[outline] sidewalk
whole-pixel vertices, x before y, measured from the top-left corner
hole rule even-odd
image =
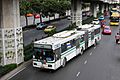
[[[32,63],[32,60],[30,60],[28,61],[23,63],[15,69],[12,71],[8,73],[2,77],[1,76],[0,80],[8,80],[14,76],[16,75],[23,70],[29,65]]]

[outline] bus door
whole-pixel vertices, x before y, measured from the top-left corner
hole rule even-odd
[[[91,39],[91,30],[88,34],[88,47],[92,46],[91,45],[92,40]]]
[[[86,50],[88,47],[88,42],[89,36],[88,35],[88,31],[86,31],[84,35],[85,47]]]
[[[76,45],[76,54],[78,55],[80,52],[80,38],[76,39],[75,43]]]
[[[91,33],[91,45],[94,44],[94,36],[95,34],[93,30]]]
[[[56,48],[58,49],[54,50],[55,56],[54,54],[55,60],[55,67],[56,69],[60,67],[61,65],[61,48]]]
[[[89,46],[90,46],[94,44],[94,31],[90,31],[92,32],[89,32]]]

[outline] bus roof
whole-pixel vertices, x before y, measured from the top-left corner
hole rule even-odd
[[[98,25],[93,24],[95,25],[91,24],[86,24],[82,26],[82,30],[86,30],[90,31],[94,29],[100,28],[100,27],[99,23]]]
[[[81,31],[72,30],[68,31],[64,31],[59,33],[57,33],[52,36],[39,40],[34,42],[34,44],[45,44],[52,45],[61,44],[71,40],[77,37],[78,36],[82,35],[86,32],[85,31]]]

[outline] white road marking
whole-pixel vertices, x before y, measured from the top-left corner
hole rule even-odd
[[[24,68],[20,70],[8,78],[7,80],[11,79],[13,77],[25,69],[27,67],[24,67]]]
[[[83,63],[86,64],[87,64],[87,60]]]
[[[92,55],[92,52],[89,54]]]
[[[78,77],[80,74],[80,72],[78,72],[76,76]]]

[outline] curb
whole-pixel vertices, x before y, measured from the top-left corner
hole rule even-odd
[[[14,76],[16,75],[23,70],[29,65],[31,64],[32,60],[32,59],[28,61],[23,63],[15,69],[5,75],[0,78],[0,80],[8,80]]]

